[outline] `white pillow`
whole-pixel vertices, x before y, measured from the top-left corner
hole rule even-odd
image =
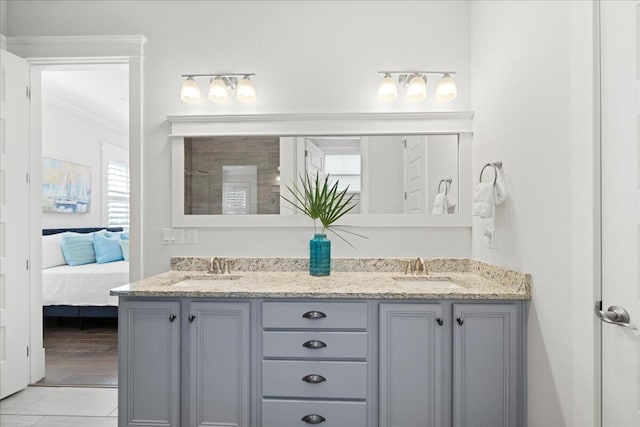
[[[67,264],[62,251],[61,244],[62,238],[66,233],[55,234],[46,236],[42,236],[42,268],[44,269]]]

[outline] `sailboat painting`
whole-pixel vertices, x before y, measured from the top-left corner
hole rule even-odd
[[[91,184],[91,167],[60,160],[44,157],[43,156],[42,197],[43,212],[82,213],[90,213]]]

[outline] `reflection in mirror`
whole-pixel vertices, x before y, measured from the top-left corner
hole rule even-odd
[[[281,214],[280,175],[284,184],[289,185],[295,177],[305,173],[338,180],[340,191],[347,186],[358,206],[350,213],[373,214],[453,214],[458,212],[459,178],[459,146],[458,135],[373,135],[369,136],[285,137],[227,136],[184,138],[185,188],[184,213],[188,215],[243,214]],[[291,210],[283,205],[282,213],[291,214]]]
[[[232,214],[278,214],[280,210],[280,184],[279,180],[280,142],[278,137],[218,137],[185,138],[185,180],[184,213],[188,215]]]

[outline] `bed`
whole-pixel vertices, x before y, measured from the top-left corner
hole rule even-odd
[[[115,287],[123,285],[129,282],[129,261],[116,261],[102,264],[95,263],[73,266],[64,264],[42,269],[42,291],[43,317],[76,317],[83,318],[88,317],[117,318],[118,302],[117,297],[109,296],[109,290]],[[90,233],[105,229],[112,232],[122,232],[122,228],[117,227],[111,228],[94,228],[43,229],[42,236],[49,236],[66,232],[85,233]],[[47,266],[46,255],[43,253],[43,267]],[[49,249],[50,245],[43,244],[43,252]]]

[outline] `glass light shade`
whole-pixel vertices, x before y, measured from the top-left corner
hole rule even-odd
[[[445,74],[438,84],[436,92],[436,99],[440,101],[450,101],[456,98],[457,94],[457,88],[455,80],[448,74]]]
[[[251,103],[256,102],[256,90],[254,84],[248,77],[244,77],[238,84],[237,89],[237,100],[244,103]]]
[[[229,97],[227,88],[225,83],[222,78],[218,77],[214,79],[211,79],[209,87],[208,98],[211,102],[216,103],[224,103],[228,102]]]
[[[385,101],[390,101],[396,99],[398,95],[398,91],[395,79],[391,75],[387,74],[380,83],[378,90],[378,99]]]
[[[418,75],[414,75],[411,79],[407,88],[406,96],[408,101],[420,101],[426,98],[427,93],[426,88],[426,81],[424,76]]]
[[[194,104],[199,104],[201,101],[200,89],[196,81],[195,81],[190,77],[183,82],[181,89],[181,100],[187,103]]]

